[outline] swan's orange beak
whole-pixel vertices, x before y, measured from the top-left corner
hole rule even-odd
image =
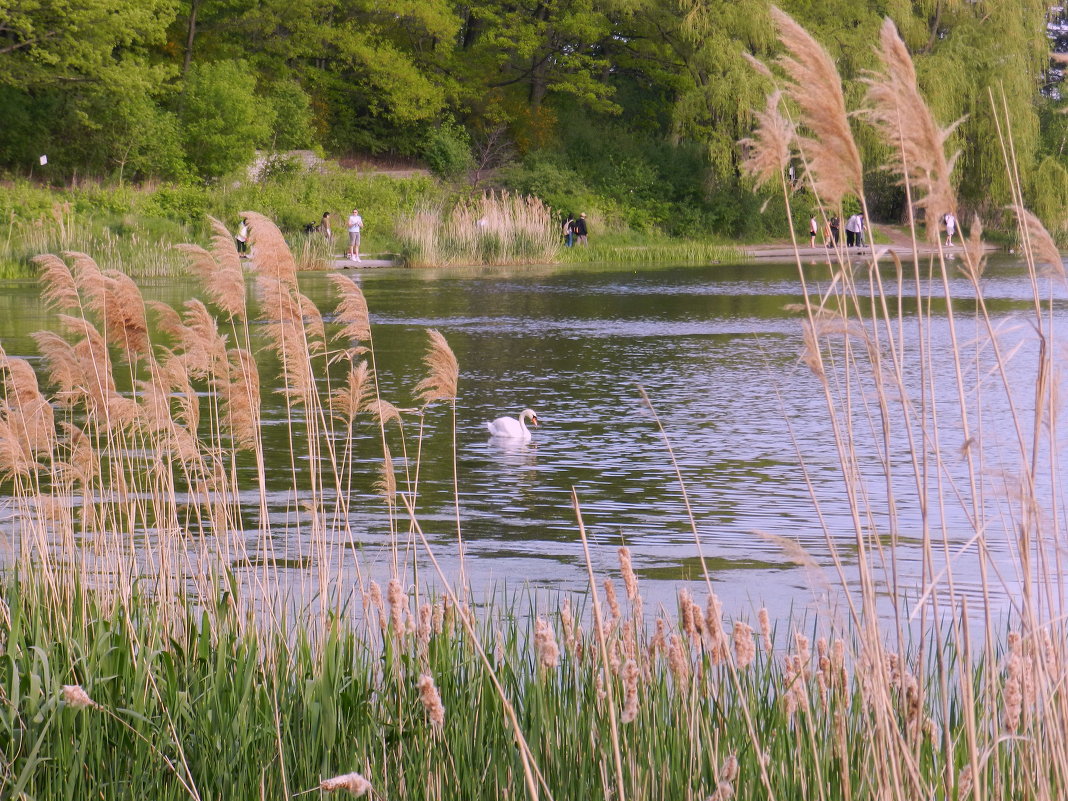
[[[536,416],[535,416],[531,418],[531,420],[535,427],[538,427],[538,420]]]

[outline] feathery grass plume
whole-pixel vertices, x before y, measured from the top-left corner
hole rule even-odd
[[[367,402],[365,408],[377,422],[378,420],[382,426],[386,426],[392,420],[401,420],[400,410],[393,404],[383,399],[376,398]]]
[[[743,166],[745,170],[753,176],[758,186],[762,186],[780,177],[791,160],[791,143],[795,133],[792,124],[780,112],[781,92],[775,91],[768,96],[765,111],[753,111],[757,123],[754,136],[742,139],[740,143],[746,150],[746,157]]]
[[[840,78],[831,56],[811,35],[790,16],[773,5],[770,10],[780,41],[789,54],[780,57],[777,62],[787,76],[786,93],[800,108],[800,122],[813,136],[798,136],[797,143],[805,157],[808,177],[816,194],[828,208],[838,208],[845,195],[862,196],[863,191],[861,159],[850,127]]]
[[[4,407],[0,416],[0,478],[7,480],[16,477],[28,477],[35,471],[37,466],[16,429],[9,420],[10,410]]]
[[[342,323],[342,327],[335,336],[335,340],[353,340],[360,342],[369,340],[371,336],[369,312],[365,297],[355,280],[343,275],[335,274],[330,279],[340,297],[335,313],[336,321]]]
[[[443,634],[445,630],[445,604],[439,600],[433,605],[432,628],[434,634],[439,635]]]
[[[314,354],[319,354],[326,351],[327,340],[323,318],[321,313],[313,301],[305,295],[299,292],[294,293],[303,322],[305,337],[309,351]]]
[[[72,313],[79,308],[80,300],[76,282],[70,269],[64,260],[53,254],[43,254],[33,258],[32,262],[42,268],[39,279],[43,287],[42,299],[47,307],[52,310],[58,312]]]
[[[558,667],[560,653],[552,627],[541,615],[535,620],[535,644],[538,655],[539,662],[544,668],[552,669]]]
[[[236,348],[228,351],[228,375],[223,387],[223,424],[229,432],[235,447],[254,450],[259,440],[261,401],[259,372],[254,356],[245,349]]]
[[[1025,242],[1029,247],[1036,261],[1048,265],[1048,270],[1043,274],[1055,276],[1063,281],[1065,277],[1065,270],[1062,256],[1048,231],[1038,217],[1028,210],[1022,207],[1013,207],[1017,215],[1024,234]]]
[[[191,376],[198,378],[215,378],[223,373],[226,360],[227,340],[225,336],[219,333],[217,322],[205,305],[199,299],[192,299],[184,303],[185,312],[181,328],[174,330],[180,336],[175,345],[175,351],[183,361],[185,367]]]
[[[918,88],[913,62],[892,20],[887,17],[880,32],[882,70],[867,79],[868,118],[881,133],[890,150],[891,168],[914,186],[915,205],[926,209],[927,235],[932,242],[940,237],[939,225],[945,213],[956,210],[956,200],[950,176],[956,155],[947,160],[945,154],[945,143],[959,122],[944,129],[937,125]]]
[[[710,593],[706,603],[704,637],[713,665],[726,661],[729,657],[727,636],[723,628],[722,615],[722,608],[718,598],[714,593]]]
[[[985,244],[982,239],[983,229],[981,219],[976,215],[973,220],[969,236],[964,242],[964,263],[960,270],[975,282],[979,279],[985,271],[987,260],[985,249]]]
[[[216,305],[231,317],[244,320],[247,315],[245,282],[241,260],[232,235],[221,221],[209,215],[209,221],[213,230],[211,250],[207,250],[198,246],[189,244],[179,244],[174,247],[187,256],[189,265],[200,280],[202,285]]]
[[[357,772],[354,772],[323,780],[318,788],[324,792],[348,791],[354,797],[360,797],[366,794],[372,789],[370,782]]]
[[[281,371],[284,378],[283,385],[276,391],[284,396],[289,404],[312,406],[316,384],[309,346],[309,340],[304,324],[304,311],[292,287],[271,277],[262,277],[257,280],[257,288],[261,298],[261,318],[265,323],[263,329],[281,363]]]
[[[433,730],[440,732],[444,724],[445,710],[433,678],[430,673],[422,673],[418,681],[418,687],[420,694],[420,699],[427,713]]]
[[[365,360],[361,360],[347,372],[345,380],[340,387],[332,392],[330,398],[330,407],[335,417],[346,422],[351,425],[355,418],[373,399],[373,388],[369,380],[369,365]]]
[[[458,361],[444,336],[436,329],[427,329],[429,343],[423,359],[428,374],[415,388],[424,406],[438,400],[452,401],[456,399],[459,373]]]
[[[83,430],[67,422],[62,422],[58,425],[65,433],[66,444],[68,457],[66,463],[60,466],[72,479],[79,481],[84,485],[89,485],[99,473],[100,469],[99,457],[90,439]]]
[[[750,666],[756,658],[756,647],[752,627],[742,621],[736,621],[733,626],[732,633],[736,664],[739,669],[744,669]]]
[[[396,484],[396,477],[394,465],[388,445],[384,445],[384,453],[379,478],[374,485],[374,490],[380,495],[391,505],[395,503],[397,489]]]
[[[52,406],[40,391],[36,375],[31,365],[25,359],[9,357],[0,348],[0,368],[5,374],[4,388],[6,405],[11,413],[8,418],[15,427],[29,454],[35,454],[39,452],[51,453],[54,449],[56,431]]]
[[[631,723],[637,718],[638,710],[638,681],[640,673],[637,663],[633,658],[628,658],[623,666],[622,677],[624,688],[624,703],[620,721],[624,724]]]
[[[657,617],[655,632],[649,641],[648,652],[651,659],[655,659],[666,647],[666,630],[667,628],[665,620],[661,617]]]
[[[62,694],[63,702],[68,706],[74,709],[78,709],[91,708],[96,709],[100,707],[96,702],[92,700],[85,690],[79,685],[62,685]]]
[[[972,766],[969,764],[962,769],[957,780],[958,793],[957,798],[961,801],[965,801],[971,794],[973,787],[973,781]]]
[[[1002,697],[1002,717],[1004,729],[1010,733],[1015,733],[1019,728],[1022,714],[1024,697],[1023,685],[1024,663],[1020,650],[1015,646],[1019,641],[1019,634],[1015,632],[1010,632],[1010,650],[1005,669],[1005,676]],[[1014,636],[1017,642],[1011,641]]]
[[[245,211],[239,215],[248,221],[254,263],[257,273],[271,278],[292,288],[296,288],[296,264],[282,234],[275,224],[268,218],[258,213]]]

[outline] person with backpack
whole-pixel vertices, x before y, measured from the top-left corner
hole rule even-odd
[[[573,229],[575,221],[572,214],[568,213],[562,227],[562,231],[564,242],[566,247],[572,247],[574,238],[574,231]]]
[[[584,246],[588,246],[588,240],[587,238],[588,232],[586,220],[586,215],[584,212],[580,214],[578,219],[573,222],[573,229],[576,243],[580,244]]]

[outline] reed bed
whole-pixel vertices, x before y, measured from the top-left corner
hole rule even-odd
[[[742,248],[726,245],[692,241],[666,242],[641,245],[601,244],[596,242],[588,247],[577,246],[561,249],[559,258],[563,262],[579,263],[596,262],[642,263],[676,263],[685,264],[724,263],[737,264],[746,262],[749,258]]]
[[[37,254],[66,251],[92,253],[101,264],[138,278],[157,277],[177,274],[185,268],[182,258],[170,249],[157,233],[131,219],[114,221],[110,224],[102,224],[74,213],[69,204],[56,204],[51,215],[29,222],[12,218],[0,243],[0,268],[8,278],[28,278],[37,275],[32,260]]]
[[[337,275],[338,306],[328,318],[298,290],[295,258],[270,220],[249,212],[255,253],[253,301],[229,231],[216,221],[211,246],[182,249],[208,297],[177,308],[145,305],[135,282],[80,253],[40,258],[45,298],[62,315],[63,332],[41,332],[42,376],[25,359],[4,355],[0,455],[14,559],[0,585],[0,788],[14,798],[276,798],[336,793],[377,798],[715,799],[1059,799],[1068,784],[1068,675],[1057,358],[1049,288],[1064,277],[1060,253],[1018,195],[1015,209],[1034,296],[1012,332],[983,302],[981,227],[976,221],[963,261],[950,267],[940,253],[904,265],[872,247],[866,263],[837,257],[831,281],[811,286],[801,259],[803,364],[825,400],[851,523],[837,530],[815,491],[812,500],[840,577],[843,614],[829,610],[817,621],[728,618],[706,570],[702,588],[680,587],[675,610],[646,609],[628,550],[620,550],[618,574],[595,575],[577,495],[573,507],[590,574],[587,594],[546,605],[532,597],[473,599],[463,579],[439,569],[439,551],[464,552],[458,502],[454,546],[431,545],[420,520],[418,469],[424,419],[455,404],[462,369],[439,332],[429,332],[419,408],[399,408],[380,394],[371,317],[357,283]],[[795,101],[794,120],[774,93],[749,146],[753,174],[782,184],[786,157],[798,152],[828,215],[858,186],[850,121],[831,61],[808,34],[777,12],[787,57],[764,75]],[[883,69],[871,77],[872,124],[894,143],[915,135],[896,164],[914,205],[930,216],[954,204],[947,157],[916,157],[945,140],[916,93],[905,50],[889,22],[883,33]],[[363,568],[348,514],[361,425],[374,432],[381,501],[395,532],[388,578],[377,582]],[[252,351],[260,341],[270,352],[288,408],[289,451],[292,515],[272,517],[259,419],[262,378]],[[924,554],[921,575],[906,584],[896,545],[915,539]],[[975,296],[936,313],[930,287],[950,297],[959,273]],[[436,573],[434,594],[409,570],[413,545]],[[980,586],[963,593],[955,573],[963,562],[978,566]],[[932,355],[934,326],[949,327],[948,352]],[[997,621],[991,597],[1008,595],[1013,613]],[[1028,387],[1006,369],[1012,360],[1028,360]],[[783,541],[789,559],[812,561],[793,541]],[[983,416],[996,406],[1007,413],[994,431]],[[918,529],[902,529],[906,503],[919,519]],[[906,311],[901,299],[907,286],[922,300]],[[805,435],[788,419],[786,439]],[[1006,134],[1006,170],[1016,175]]]
[[[470,200],[461,202],[447,210],[439,205],[425,204],[418,206],[412,214],[401,218],[395,230],[404,264],[415,267],[469,265],[499,265],[546,264],[555,261],[560,245],[559,234],[550,209],[538,198],[517,195],[502,191],[485,193]]]

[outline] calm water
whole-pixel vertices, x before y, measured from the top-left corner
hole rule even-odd
[[[670,456],[637,389],[644,386],[674,446],[716,589],[730,612],[764,603],[779,611],[811,604],[823,581],[838,583],[827,539],[811,498],[815,494],[853,582],[855,547],[820,384],[798,360],[801,343],[799,315],[783,308],[802,300],[794,266],[752,264],[657,269],[533,270],[466,272],[369,272],[358,275],[370,305],[383,396],[401,406],[415,405],[413,391],[421,376],[426,327],[438,328],[446,335],[462,366],[458,422],[461,511],[471,582],[480,587],[531,584],[539,588],[584,589],[587,580],[570,492],[577,490],[598,569],[615,572],[617,545],[629,544],[647,599],[670,604],[676,583],[700,578],[698,554]],[[445,407],[429,412],[418,506],[420,518],[449,568],[455,570],[449,418]],[[386,571],[388,522],[383,504],[370,489],[378,465],[377,429],[366,427],[359,436],[367,484],[357,487],[353,529],[361,536],[360,559],[373,574]],[[1028,306],[1030,287],[1020,268],[1007,261],[990,267],[984,292],[1009,344],[1023,343],[1011,364],[1027,382],[1029,328],[1019,323]],[[35,354],[29,332],[53,325],[31,284],[13,284],[0,293],[0,337],[9,354]],[[530,406],[542,421],[530,445],[504,445],[489,439],[483,421]],[[918,517],[908,510],[909,481],[901,475],[903,589],[909,589],[919,572]],[[797,541],[822,567],[822,579],[787,559],[779,545],[756,532],[765,532]],[[947,346],[945,322],[936,322],[930,333],[934,369],[944,376],[945,400],[956,397],[952,373],[937,352]],[[193,282],[178,280],[146,286],[146,294],[177,304],[197,291]],[[264,394],[268,443],[286,437],[280,398]],[[326,276],[308,275],[301,286],[325,311],[333,304]],[[273,466],[279,516],[288,505],[288,462]],[[951,510],[946,518],[954,550],[971,534]],[[977,592],[977,577],[962,556],[957,567],[963,592]],[[984,422],[996,434],[1004,410],[983,400]],[[962,440],[953,420],[941,434],[955,452]],[[891,445],[891,462],[905,463],[904,436]],[[1055,305],[1056,324],[1062,324],[1068,303],[1062,289]],[[904,289],[906,315],[915,304],[911,287]],[[963,280],[954,286],[955,297],[969,297]],[[869,490],[876,499],[883,490],[873,475]],[[992,549],[1009,548],[1003,537],[993,536]],[[857,448],[875,454],[877,437]],[[964,339],[981,341],[965,322]],[[299,541],[288,544],[294,554],[307,547]]]

